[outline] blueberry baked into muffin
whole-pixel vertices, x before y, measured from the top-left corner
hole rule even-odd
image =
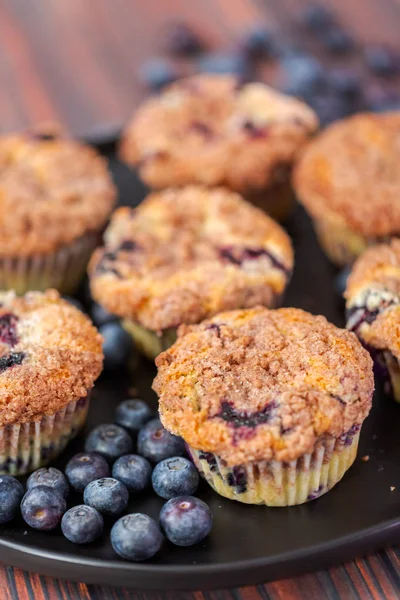
[[[290,171],[299,151],[318,127],[318,120],[312,109],[298,100],[284,95],[261,83],[241,84],[234,76],[220,75],[198,75],[181,80],[170,86],[158,96],[148,99],[134,115],[123,136],[120,152],[122,159],[132,166],[137,166],[140,176],[146,184],[155,189],[196,184],[215,186],[224,186],[243,195],[247,199],[277,218],[282,219],[287,215],[293,204],[293,197],[290,184]]]
[[[82,427],[88,409],[90,392],[101,371],[103,358],[101,337],[88,318],[72,305],[61,299],[55,290],[44,293],[32,292],[23,297],[17,297],[14,292],[0,292],[0,474],[20,475],[43,466],[57,456]]]
[[[222,313],[200,324],[181,327],[175,344],[155,359],[159,371],[152,386],[159,396],[160,417],[165,429],[183,438],[196,465],[212,487],[221,495],[246,503],[285,506],[299,504],[316,498],[330,490],[343,476],[355,459],[361,427],[370,409],[374,384],[371,358],[353,333],[339,329],[320,316],[314,316],[295,308],[272,309],[257,308]]]
[[[65,293],[71,293],[76,288],[85,272],[88,260],[98,242],[115,202],[116,192],[104,160],[93,148],[63,136],[54,126],[0,137],[0,289],[15,289],[19,295],[30,289],[39,290],[54,287]]]
[[[329,258],[338,265],[350,264],[369,245],[384,241],[400,233],[400,169],[400,111],[383,114],[360,114],[336,123],[327,128],[308,145],[294,171],[294,187],[299,199],[311,216],[321,244]]]
[[[386,392],[392,395],[400,403],[400,369],[399,365],[400,355],[400,239],[393,239],[390,243],[375,246],[366,250],[358,259],[354,265],[348,280],[345,293],[346,305],[347,328],[355,332],[365,347],[369,350],[374,361],[375,372],[383,381]]]
[[[137,209],[120,208],[114,214],[105,235],[104,247],[96,251],[89,265],[90,280],[93,297],[110,312],[122,318],[125,326],[133,336],[138,348],[151,359],[176,340],[176,328],[183,323],[196,323],[223,310],[249,307],[257,305],[277,306],[290,277],[293,265],[293,254],[289,237],[279,225],[261,211],[247,203],[237,194],[222,188],[210,189],[198,186],[189,186],[181,189],[170,189],[151,194]]]

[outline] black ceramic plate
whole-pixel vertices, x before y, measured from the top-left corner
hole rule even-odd
[[[343,480],[329,493],[317,500],[301,506],[288,508],[270,508],[244,505],[221,498],[203,483],[198,495],[210,504],[216,523],[209,538],[196,547],[180,548],[166,545],[157,557],[146,563],[128,563],[117,557],[112,549],[106,534],[99,542],[85,547],[76,546],[65,540],[59,531],[48,534],[29,530],[21,520],[0,528],[0,560],[12,565],[52,576],[89,582],[153,589],[200,589],[230,587],[258,583],[324,567],[396,542],[400,539],[400,446],[399,441],[400,407],[379,391],[375,394],[373,411],[363,427],[358,458]],[[287,225],[296,250],[296,270],[286,297],[286,304],[324,315],[337,325],[343,325],[343,308],[334,288],[335,272],[324,257],[317,244],[309,220],[299,208]],[[131,375],[102,376],[97,385],[86,431],[98,423],[112,421],[115,405],[135,391],[155,406],[156,400],[150,388],[155,369],[150,363],[142,361]],[[138,204],[145,192],[131,173],[113,158],[111,142],[100,146],[111,158],[111,164],[123,204]],[[150,494],[142,498],[131,499],[130,511],[142,511],[156,518],[163,501]],[[65,451],[58,464],[63,466],[71,455],[82,449],[84,433]],[[369,456],[367,463],[360,459],[365,455]],[[396,486],[396,490],[391,493],[390,486]]]

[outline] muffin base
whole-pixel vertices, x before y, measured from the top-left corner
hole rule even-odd
[[[260,190],[252,190],[243,193],[243,197],[250,203],[264,211],[274,219],[280,221],[286,220],[292,212],[295,206],[295,198],[291,184],[290,179],[287,175],[284,180],[277,181],[266,187]]]
[[[213,454],[203,452],[189,448],[193,461],[200,472],[214,490],[219,494],[230,499],[249,504],[264,504],[271,507],[298,505],[313,500],[326,493],[340,481],[345,473],[353,463],[356,457],[359,439],[359,428],[355,427],[351,431],[337,439],[329,438],[319,443],[313,453],[307,454],[296,460],[286,463],[275,460],[263,461],[228,468],[220,458]]]
[[[328,220],[314,220],[314,227],[321,246],[325,253],[332,262],[338,266],[342,267],[353,263],[358,256],[364,251],[370,242],[364,237],[339,224],[331,222]]]
[[[0,290],[14,289],[17,294],[21,295],[30,290],[44,291],[49,288],[54,288],[64,294],[72,294],[77,288],[85,273],[88,262],[100,239],[100,232],[85,235],[69,245],[60,248],[51,253],[16,257],[0,257]]]
[[[90,395],[75,401],[71,402],[61,410],[52,415],[45,416],[39,421],[4,426],[0,428],[0,475],[19,476],[35,470],[45,465],[56,458],[66,446],[77,434],[85,422],[90,400]]]
[[[170,347],[176,340],[177,336],[177,328],[170,328],[163,331],[160,336],[156,331],[145,328],[132,320],[123,320],[122,325],[126,331],[130,334],[134,341],[135,345],[139,352],[152,361],[163,351]]]

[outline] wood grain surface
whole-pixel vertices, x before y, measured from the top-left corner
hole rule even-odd
[[[299,0],[0,0],[0,131],[12,131],[43,120],[58,120],[72,133],[81,137],[119,129],[146,92],[138,77],[138,69],[145,59],[162,53],[161,34],[167,23],[176,18],[195,24],[211,48],[231,49],[241,32],[256,21],[264,20],[291,36],[290,22],[308,1]],[[381,599],[400,599],[400,553],[398,547],[327,570],[251,588],[207,593],[147,593],[60,581],[4,566],[0,568],[0,600],[129,600],[135,598],[146,600],[244,600]],[[341,22],[360,40],[400,44],[400,0],[331,0],[325,3],[334,7]]]

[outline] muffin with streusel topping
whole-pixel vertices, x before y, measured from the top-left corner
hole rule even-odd
[[[45,293],[31,292],[22,297],[17,297],[14,292],[0,292],[0,474],[20,475],[38,468],[56,457],[76,434],[84,422],[88,409],[90,392],[101,371],[103,358],[101,337],[90,321],[81,311],[62,299],[54,289]]]
[[[115,201],[116,193],[105,161],[93,148],[63,136],[55,127],[43,127],[35,130],[0,137],[0,289],[15,289],[20,295],[29,289],[42,290],[53,287],[65,293],[73,292],[83,276],[90,256],[98,243]]]
[[[170,189],[152,194],[136,209],[122,208],[116,211],[106,232],[104,247],[96,251],[89,266],[90,280],[93,297],[110,312],[122,317],[125,326],[132,333],[137,345],[148,358],[153,358],[176,339],[176,328],[181,324],[196,323],[223,310],[249,307],[259,304],[273,307],[278,304],[290,277],[293,265],[293,255],[290,239],[281,227],[269,217],[243,200],[239,195],[223,188],[208,189],[197,185],[179,189]]]
[[[369,350],[374,361],[375,372],[383,381],[385,390],[394,397],[396,401],[400,402],[400,250],[400,239],[393,239],[390,243],[375,246],[366,250],[357,260],[348,279],[345,293],[346,303],[347,328],[355,332],[365,347]]]
[[[400,231],[400,171],[398,167],[400,160],[400,111],[383,114],[360,114],[331,125],[310,143],[296,167],[294,174],[294,186],[299,199],[311,216],[321,244],[329,258],[338,265],[350,264],[368,246],[398,235]]]
[[[152,386],[159,396],[160,418],[165,428],[183,438],[197,467],[214,489],[222,495],[245,503],[284,506],[299,504],[316,498],[330,490],[343,476],[355,459],[361,427],[370,409],[374,383],[371,358],[353,333],[339,329],[320,316],[314,316],[298,309],[288,308],[273,310],[259,307],[254,309],[226,312],[198,325],[180,327],[176,344],[155,359],[159,371]]]
[[[123,136],[120,152],[122,159],[132,166],[137,166],[141,177],[146,184],[155,189],[196,184],[211,186],[224,186],[241,194],[248,200],[278,219],[284,218],[292,208],[293,198],[290,183],[290,172],[298,153],[318,127],[318,120],[312,109],[298,100],[284,95],[261,83],[242,84],[233,75],[195,75],[179,81],[166,89],[157,97],[150,97],[134,115]]]

